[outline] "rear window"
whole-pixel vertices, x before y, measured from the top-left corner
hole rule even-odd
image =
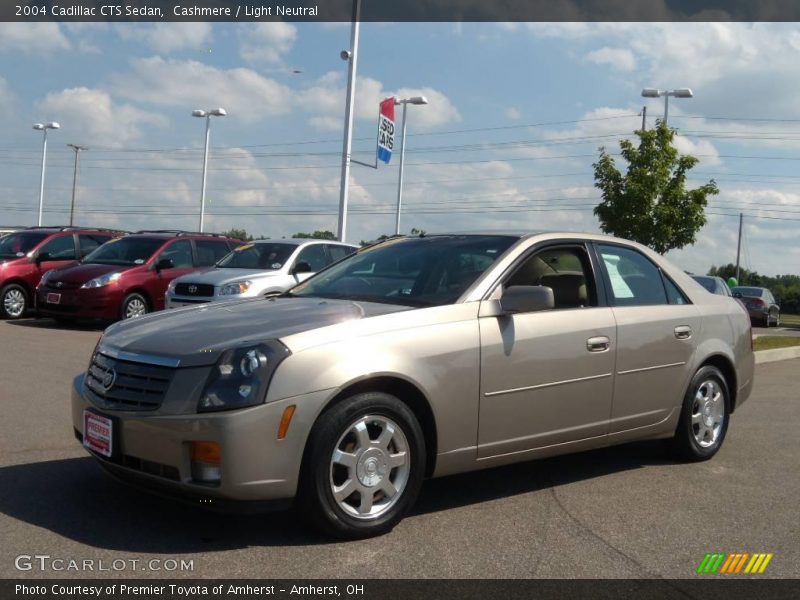
[[[217,267],[224,268],[258,269],[265,270],[280,270],[296,249],[298,245],[281,243],[249,243],[236,248],[217,263]]]
[[[747,297],[761,297],[763,292],[763,288],[751,287],[735,287],[732,291]]]

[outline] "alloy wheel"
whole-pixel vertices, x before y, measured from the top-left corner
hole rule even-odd
[[[693,402],[691,415],[692,431],[698,445],[704,448],[710,447],[717,443],[723,424],[725,416],[725,399],[722,389],[714,379],[707,379],[698,386]]]
[[[133,298],[126,303],[125,314],[125,319],[133,318],[145,315],[147,312],[147,307],[144,301],[139,298]]]
[[[23,315],[26,305],[26,299],[24,294],[19,288],[12,288],[6,292],[3,298],[3,306],[6,314],[12,318],[17,318]]]

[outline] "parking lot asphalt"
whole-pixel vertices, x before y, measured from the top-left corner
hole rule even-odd
[[[97,329],[60,327],[49,321],[0,322],[0,406],[0,577],[201,577],[250,578],[591,577],[700,577],[694,571],[707,552],[769,552],[775,555],[762,577],[800,577],[800,450],[797,360],[758,365],[753,397],[734,414],[725,444],[713,461],[685,465],[668,458],[660,442],[644,442],[425,482],[416,510],[391,533],[377,539],[335,544],[303,528],[301,514],[281,513],[253,516],[233,516],[210,513],[134,491],[111,479],[85,454],[73,437],[69,414],[69,388],[72,377],[86,368],[89,355],[100,333]],[[193,571],[170,572],[139,566],[111,572],[17,570],[14,562],[19,555],[43,555],[68,560],[93,560],[95,570],[119,560],[193,560]]]

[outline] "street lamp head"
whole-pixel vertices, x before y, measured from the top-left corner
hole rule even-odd
[[[689,88],[680,88],[673,90],[672,95],[678,98],[693,98],[693,91]]]
[[[197,109],[192,111],[191,115],[194,117],[198,117],[203,118],[201,117],[206,117],[207,115],[206,111]]]
[[[44,124],[40,123],[37,123],[33,125],[33,129],[36,130],[44,130],[45,128]]]
[[[659,89],[655,88],[644,88],[641,93],[642,97],[655,98],[660,97],[663,93],[663,91]]]
[[[52,129],[60,129],[60,124],[57,122],[50,122],[45,125],[45,128]]]
[[[428,104],[428,99],[424,96],[417,96],[413,97],[407,99],[408,103],[416,105],[424,105]]]
[[[222,107],[218,107],[218,108],[208,111],[208,115],[209,114],[213,116],[226,116],[227,114],[226,110]]]

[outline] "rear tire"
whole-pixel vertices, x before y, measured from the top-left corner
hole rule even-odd
[[[424,477],[426,456],[425,441],[420,425],[410,408],[393,395],[378,392],[359,393],[334,405],[320,416],[311,431],[305,454],[298,493],[298,506],[302,515],[308,518],[316,528],[329,535],[344,539],[366,538],[387,533],[400,521],[415,502]]]
[[[30,299],[28,293],[22,285],[12,283],[3,287],[0,293],[0,316],[10,320],[22,318],[27,311],[30,305]]]
[[[136,293],[132,293],[125,297],[121,307],[120,316],[121,320],[125,320],[145,315],[151,311],[147,300],[142,294]]]
[[[708,460],[716,454],[724,441],[729,422],[731,400],[727,383],[721,371],[713,366],[707,365],[700,368],[693,377],[685,396],[681,414],[675,435],[671,442],[673,452],[681,459],[692,462]]]

